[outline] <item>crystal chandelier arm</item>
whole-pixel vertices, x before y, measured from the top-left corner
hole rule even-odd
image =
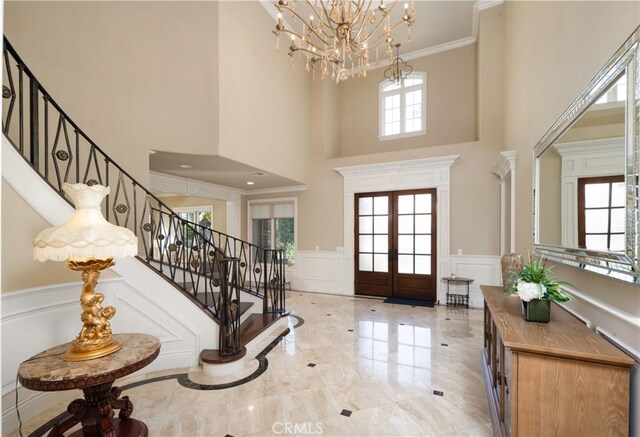
[[[321,3],[325,16],[329,22],[336,24],[334,25],[339,25],[340,23],[332,19],[329,13],[326,8],[325,4],[321,0]],[[329,26],[332,30],[331,26]]]
[[[383,41],[380,41],[385,38],[386,34],[380,34],[369,44],[369,48],[373,49],[381,45],[382,45]],[[392,30],[396,28],[398,26],[405,23],[404,21],[399,21],[401,22],[396,23],[390,27]],[[368,39],[372,37],[374,32],[372,32],[367,38],[364,42],[367,42]]]
[[[373,37],[384,20],[393,9],[399,2],[401,0],[395,0],[393,4],[392,4],[387,12],[383,12],[383,16],[378,22],[374,28],[364,40],[362,43],[366,43],[369,39]],[[397,26],[405,22],[402,20],[390,27],[392,30]],[[386,36],[385,34],[381,34],[373,41],[377,41],[381,38]],[[375,44],[371,47],[375,47],[379,45],[379,43],[373,43]]]
[[[325,44],[328,45],[327,41],[324,40],[321,34],[317,33],[313,27],[308,25],[304,18],[294,10],[287,6],[277,7],[280,11],[284,10],[290,12],[294,16],[298,18],[302,23],[304,25],[309,29],[315,34],[317,38]],[[301,40],[303,40],[301,36],[296,33],[292,31],[288,31],[287,29],[283,29],[280,31],[284,31],[296,36]]]
[[[361,22],[357,32],[353,39],[356,40],[358,39],[364,27],[367,20],[366,13]],[[369,0],[366,9],[362,9],[368,12],[371,6],[372,0]],[[362,41],[363,44],[366,43],[366,39],[363,43]],[[375,27],[374,30],[375,32]]]

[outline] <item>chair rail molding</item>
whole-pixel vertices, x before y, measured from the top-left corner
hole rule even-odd
[[[501,254],[508,252],[515,252],[515,220],[516,192],[515,188],[516,174],[516,150],[505,151],[500,152],[492,173],[498,177],[500,181],[500,217],[501,239]],[[507,188],[511,194],[509,195],[510,207],[507,207]],[[509,228],[507,231],[507,223],[509,223]],[[507,232],[509,237],[507,245]]]
[[[438,217],[437,234],[438,259],[436,273],[438,278],[444,273],[449,272],[450,254],[450,167],[460,155],[451,155],[439,157],[381,163],[358,165],[334,168],[344,178],[344,241],[342,289],[344,294],[354,295],[354,198],[356,193],[432,188],[437,188],[437,211]],[[445,301],[446,289],[439,280],[438,291],[438,298],[441,302]]]

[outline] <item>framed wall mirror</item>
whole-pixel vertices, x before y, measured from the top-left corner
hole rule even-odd
[[[639,267],[640,234],[638,181],[640,164],[640,26],[630,37],[535,146],[534,194],[534,252],[552,260],[630,282],[640,283]]]

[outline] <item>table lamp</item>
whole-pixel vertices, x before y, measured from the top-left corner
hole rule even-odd
[[[42,230],[34,240],[34,259],[41,261],[51,260],[58,261],[67,261],[69,269],[82,272],[83,289],[80,299],[82,328],[63,357],[66,361],[80,361],[103,357],[119,350],[123,346],[113,337],[109,321],[117,312],[113,306],[101,307],[104,297],[103,293],[96,293],[95,288],[101,271],[114,265],[113,257],[136,256],[138,247],[136,236],[128,229],[114,225],[104,219],[100,207],[103,198],[110,193],[110,189],[101,185],[69,184],[65,183],[63,188],[75,205],[74,214],[66,223]]]

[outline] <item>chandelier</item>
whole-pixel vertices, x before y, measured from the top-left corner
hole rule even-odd
[[[413,67],[403,60],[399,55],[399,49],[401,45],[400,43],[396,43],[395,45],[397,53],[396,54],[396,58],[391,62],[389,66],[384,72],[384,77],[394,84],[401,85],[404,81],[413,71]]]
[[[278,10],[277,23],[273,33],[279,38],[281,32],[290,35],[289,55],[292,59],[292,69],[294,56],[297,54],[305,60],[305,70],[315,72],[318,66],[322,80],[329,75],[337,82],[356,76],[365,78],[370,61],[370,54],[375,52],[375,64],[379,67],[379,50],[383,50],[387,57],[390,65],[393,61],[393,31],[398,25],[407,25],[407,41],[411,40],[410,28],[415,21],[415,7],[413,2],[404,4],[404,13],[393,23],[390,15],[400,0],[388,1],[382,0],[375,6],[373,0],[317,0],[313,1],[279,0],[274,4]],[[291,15],[291,23],[296,25],[297,29],[286,28],[283,14]]]

